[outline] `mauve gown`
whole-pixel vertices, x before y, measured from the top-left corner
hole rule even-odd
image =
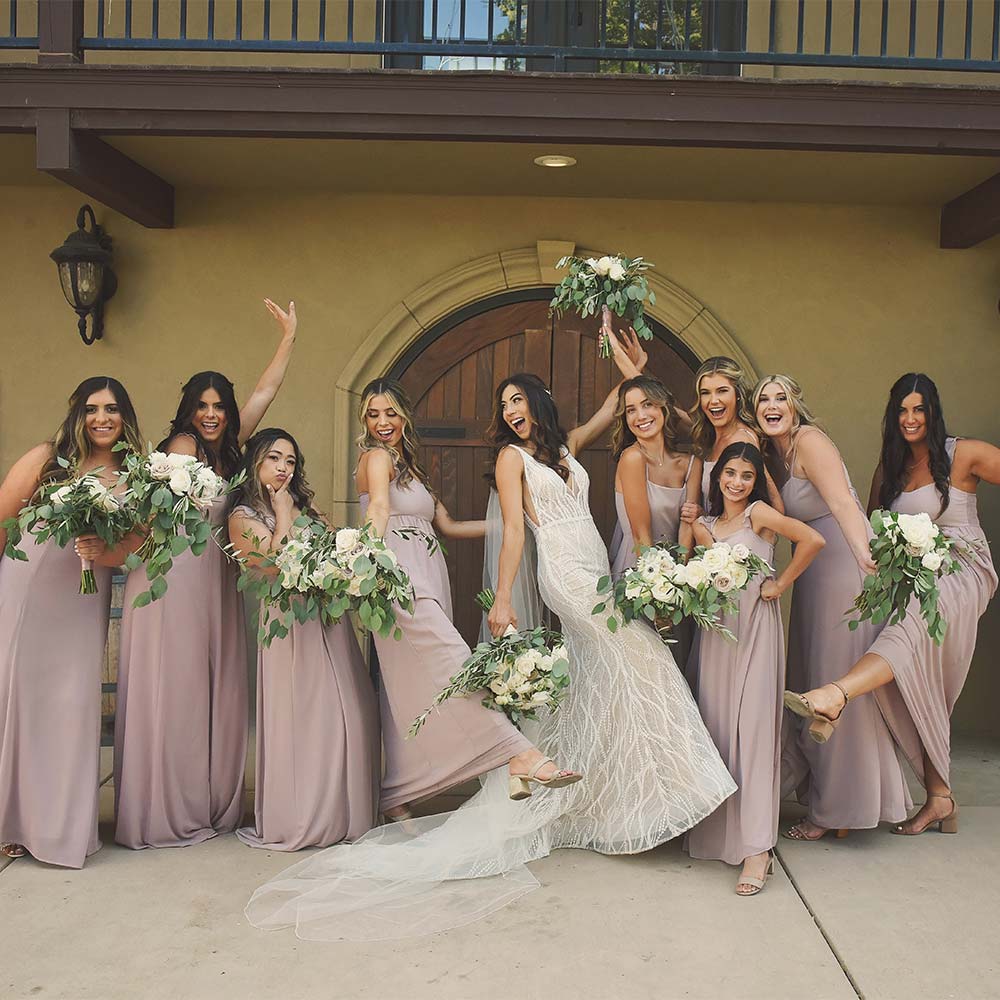
[[[911,598],[904,621],[884,628],[870,650],[886,659],[893,672],[896,683],[877,689],[876,696],[893,734],[918,777],[924,781],[923,750],[945,783],[950,781],[950,715],[965,683],[975,649],[979,621],[999,584],[989,546],[978,520],[976,494],[949,487],[949,507],[940,514],[941,499],[933,483],[901,494],[892,505],[893,512],[912,514],[925,512],[957,546],[954,552],[963,566],[959,572],[938,579],[940,611],[948,626],[940,647],[929,638],[916,598]],[[956,439],[950,438],[945,442],[949,458],[954,461]]]
[[[798,799],[808,807],[808,819],[824,828],[873,829],[880,821],[897,822],[905,818],[911,801],[896,748],[875,699],[867,694],[852,701],[837,728],[836,737],[822,746],[813,741],[799,718],[785,713],[782,764],[782,796],[796,790]],[[853,632],[847,627],[847,612],[863,587],[864,576],[842,530],[815,486],[807,479],[791,475],[781,492],[786,514],[807,524],[821,534],[827,544],[794,583],[789,630],[787,684],[794,691],[812,690],[843,676],[872,645],[882,627],[866,622]]]
[[[237,835],[247,846],[291,852],[307,847],[323,847],[359,837],[373,827],[376,816],[381,765],[377,708],[373,688],[349,618],[345,616],[339,623],[325,627],[317,620],[293,624],[287,637],[274,639],[269,647],[258,646],[255,808],[255,827],[237,830]],[[236,512],[262,522],[273,533],[275,522],[242,505]]]
[[[702,631],[696,651],[692,654],[695,697],[707,728],[739,790],[687,834],[685,847],[692,858],[721,860],[730,864],[740,864],[748,857],[771,849],[776,842],[780,793],[780,736],[784,679],[784,646],[779,601],[764,601],[760,595],[761,577],[757,576],[739,596],[739,613],[723,616],[722,623],[736,635],[736,643],[712,631]],[[744,522],[738,530],[718,540],[733,545],[742,543],[773,566],[773,545],[755,533],[750,520],[753,503],[744,512]],[[717,517],[703,517],[702,522],[713,535]]]
[[[414,739],[405,738],[413,720],[427,708],[470,655],[470,649],[452,623],[452,607],[447,566],[440,550],[430,555],[422,538],[401,538],[393,529],[413,527],[433,536],[434,497],[415,479],[401,489],[394,479],[389,486],[390,513],[384,537],[414,586],[414,613],[399,612],[397,619],[403,637],[399,640],[374,636],[381,676],[380,699],[385,765],[381,797],[381,810],[422,800],[507,763],[513,757],[532,745],[502,713],[485,708],[477,696],[450,699],[433,712]],[[367,510],[369,497],[360,493],[362,518]]]
[[[116,842],[131,848],[188,846],[235,830],[242,816],[244,775],[249,724],[247,660],[242,599],[236,588],[238,570],[222,553],[225,530],[218,544],[211,540],[199,557],[187,550],[173,561],[164,598],[135,610],[131,602],[149,583],[142,567],[129,574],[125,589],[117,694],[115,756]],[[210,516],[214,526],[226,525],[227,502],[224,497],[214,504]]]
[[[667,487],[651,482],[648,476],[648,464],[646,468],[647,495],[649,504],[652,540],[678,543],[681,509],[686,499],[688,478],[695,457],[691,455],[682,486],[675,488]],[[612,576],[618,577],[636,563],[635,544],[622,492],[615,491],[617,522],[610,549],[610,557]],[[677,664],[684,670],[689,657],[695,630],[689,619],[685,619],[671,630],[671,637],[675,640],[671,645],[671,651]]]
[[[98,850],[98,800],[102,670],[110,612],[111,569],[94,566],[97,595],[79,595],[81,564],[71,545],[61,549],[50,540],[40,544],[29,534],[20,544],[29,561],[0,558],[0,842],[21,843],[36,860],[70,868],[82,868],[86,856]]]

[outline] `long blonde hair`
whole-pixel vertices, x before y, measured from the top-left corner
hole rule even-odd
[[[689,411],[693,424],[691,433],[695,454],[705,459],[710,453],[715,440],[715,430],[701,408],[700,395],[701,381],[708,375],[721,375],[731,383],[736,393],[735,418],[751,429],[755,428],[755,418],[750,406],[751,391],[746,373],[734,359],[723,356],[715,356],[708,359],[699,367],[695,375],[695,402],[693,408]]]
[[[382,449],[390,455],[397,473],[396,483],[401,487],[405,487],[415,479],[429,489],[429,479],[417,458],[420,441],[413,420],[413,406],[405,390],[400,383],[392,379],[380,378],[369,382],[362,392],[358,415],[362,431],[356,442],[362,453],[376,449]],[[399,449],[386,444],[371,435],[368,428],[366,414],[372,399],[379,395],[385,396],[389,404],[401,418],[403,423],[401,440]]]
[[[635,443],[637,439],[628,425],[625,413],[627,392],[635,388],[644,393],[645,397],[661,409],[664,419],[662,433],[664,444],[668,452],[673,453],[677,451],[677,420],[674,411],[675,400],[672,394],[660,380],[651,375],[640,375],[624,381],[619,388],[612,432],[612,455],[617,461],[625,449]]]

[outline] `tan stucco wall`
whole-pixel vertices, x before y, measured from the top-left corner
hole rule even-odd
[[[366,338],[411,292],[467,261],[545,240],[569,240],[587,248],[623,249],[647,255],[663,274],[709,308],[761,371],[784,370],[796,376],[841,449],[863,495],[875,461],[880,417],[890,382],[905,369],[924,369],[939,382],[952,432],[1000,441],[994,389],[1000,380],[1000,241],[964,251],[939,251],[935,209],[543,199],[300,195],[179,190],[176,230],[152,232],[101,209],[98,214],[115,239],[120,290],[108,309],[106,340],[90,349],[81,345],[48,255],[72,227],[81,195],[55,184],[26,188],[0,187],[0,270],[4,289],[3,362],[0,372],[0,464],[3,468],[56,427],[70,389],[85,376],[105,372],[123,379],[137,404],[146,436],[157,440],[171,416],[181,382],[196,369],[221,368],[245,395],[276,342],[261,297],[297,300],[301,336],[284,389],[266,419],[296,432],[307,455],[310,476],[323,502],[333,500],[332,459],[336,442],[355,434],[354,426],[333,426],[334,387],[346,363]],[[1000,637],[999,607],[980,633],[979,656],[958,716],[965,729],[987,730],[998,690],[988,652]],[[1000,490],[981,490],[981,509],[988,534],[996,539],[1000,525]]]

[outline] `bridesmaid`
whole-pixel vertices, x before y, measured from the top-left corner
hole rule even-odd
[[[258,648],[255,811],[255,827],[236,831],[247,846],[286,851],[356,839],[371,828],[375,820],[381,764],[376,703],[371,683],[348,616],[329,627],[316,620],[293,624],[288,636]],[[312,507],[313,492],[306,479],[303,458],[295,440],[286,431],[272,428],[257,432],[247,443],[244,466],[247,477],[229,520],[229,535],[239,555],[259,565],[252,553],[278,553],[301,513],[319,517]]]
[[[736,643],[711,630],[702,633],[694,657],[695,694],[704,720],[739,790],[689,833],[685,845],[691,857],[743,865],[735,890],[739,896],[758,894],[772,870],[771,851],[776,842],[780,793],[781,692],[784,686],[784,642],[778,599],[824,547],[823,537],[812,528],[777,511],[768,504],[763,461],[756,445],[738,442],[725,448],[713,467],[708,496],[709,513],[694,523],[695,542],[707,546],[724,541],[734,546],[741,543],[772,565],[774,543],[779,534],[794,544],[793,558],[783,572],[758,584],[754,579],[740,595],[738,613],[724,616],[723,623],[736,637]]]
[[[862,588],[865,576],[875,571],[868,544],[872,534],[837,447],[816,425],[795,380],[777,373],[759,380],[753,395],[756,416],[767,446],[784,472],[782,492],[786,514],[808,524],[823,536],[827,546],[796,582],[793,593],[788,646],[788,682],[794,689],[816,687],[840,677],[873,643],[880,629],[868,622],[853,632],[847,628],[845,612]],[[828,750],[823,750],[798,726],[785,732],[783,795],[797,789],[798,800],[808,806],[807,818],[784,834],[792,840],[818,840],[832,828],[844,837],[849,829],[875,828],[882,821],[896,822],[905,818],[910,799],[895,746],[874,698],[862,697],[844,723],[840,739]]]
[[[701,502],[701,458],[677,450],[678,417],[672,394],[658,379],[648,374],[623,381],[619,389],[612,439],[612,454],[618,461],[615,480],[615,502],[618,517],[610,551],[611,574],[617,577],[635,564],[639,550],[661,540],[679,544],[690,550],[693,544],[692,524],[681,519],[681,510],[685,503],[697,509]],[[677,663],[683,670],[689,657],[694,635],[693,625],[686,619],[670,630],[674,641],[672,652]]]
[[[237,572],[218,545],[211,543],[198,558],[188,550],[174,560],[165,597],[143,608],[133,609],[133,598],[148,585],[142,570],[131,573],[126,584],[118,681],[115,741],[116,842],[133,849],[192,845],[236,828],[243,812],[243,783],[248,733],[246,641],[242,599],[236,588]],[[242,465],[240,448],[259,423],[283,381],[295,341],[296,316],[293,302],[286,313],[268,299],[264,303],[281,328],[283,338],[244,407],[238,408],[230,381],[218,372],[197,373],[186,384],[168,436],[159,446],[160,450],[194,456],[225,477],[232,477]],[[225,525],[228,500],[219,499],[210,514],[213,524]]]
[[[483,707],[477,699],[451,699],[431,715],[416,739],[405,738],[412,721],[428,706],[471,652],[452,622],[452,608],[446,563],[440,550],[431,554],[422,537],[401,537],[394,529],[414,529],[432,538],[435,530],[452,539],[483,537],[484,521],[454,521],[428,488],[427,477],[417,460],[418,441],[413,422],[412,407],[401,384],[389,379],[376,379],[363,389],[359,413],[362,433],[357,442],[362,453],[355,476],[363,515],[396,555],[414,585],[415,605],[412,616],[401,612],[397,621],[404,635],[400,641],[375,636],[382,683],[380,689],[385,767],[381,796],[381,811],[392,822],[410,818],[410,805],[507,763],[512,774],[533,774],[546,781],[580,777],[557,769],[502,714]]]
[[[29,559],[25,562],[0,556],[0,854],[18,858],[27,851],[40,862],[80,869],[86,856],[98,850],[98,800],[102,670],[110,611],[111,567],[121,563],[94,534],[78,537],[75,549],[58,547],[51,539],[40,544],[29,534],[19,543]],[[81,473],[90,472],[110,488],[116,483],[120,455],[111,449],[121,440],[137,450],[142,442],[133,406],[123,385],[113,378],[98,376],[83,381],[69,398],[69,412],[52,440],[32,449],[15,463],[0,488],[0,521],[14,516],[41,485],[62,480],[71,474],[56,461],[62,457]],[[98,594],[78,594],[82,558],[94,561]],[[6,532],[0,528],[0,554],[6,543]]]
[[[911,819],[894,827],[892,833],[917,835],[936,825],[941,832],[956,833],[958,809],[950,788],[950,715],[968,674],[976,643],[978,622],[999,585],[986,538],[978,521],[976,491],[981,481],[1000,486],[1000,449],[986,442],[948,437],[937,387],[927,375],[908,372],[893,384],[884,416],[881,459],[873,480],[870,506],[910,514],[927,513],[957,546],[953,550],[963,566],[959,572],[938,579],[939,607],[948,627],[940,647],[929,638],[916,598],[911,599],[905,620],[885,627],[872,646],[845,675],[802,695],[786,691],[785,704],[795,713],[811,719],[810,734],[819,742],[826,742],[846,706],[875,690],[889,727],[926,791],[926,802]]]

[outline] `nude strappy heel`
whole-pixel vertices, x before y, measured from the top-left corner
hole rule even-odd
[[[774,859],[773,854],[770,854],[767,868],[763,879],[759,879],[749,876],[741,875],[738,880],[736,888],[736,895],[743,897],[748,897],[758,894],[764,887],[768,878],[773,874],[774,866]],[[739,891],[739,886],[751,886],[753,891],[745,892]]]
[[[957,834],[958,830],[958,806],[951,794],[945,795],[934,793],[928,793],[927,798],[939,798],[951,800],[952,810],[947,816],[930,822],[919,830],[907,829],[905,824],[899,824],[891,828],[890,832],[897,835],[914,836],[919,835],[936,826],[940,833]]]
[[[517,801],[525,799],[531,796],[532,790],[529,784],[533,781],[548,788],[557,788],[566,786],[580,781],[584,775],[577,772],[558,770],[551,778],[543,779],[537,776],[537,772],[547,763],[555,763],[551,757],[543,757],[535,764],[527,775],[515,774],[510,774],[509,793],[510,799]]]
[[[845,828],[826,828],[819,835],[811,836],[807,835],[804,831],[800,822],[790,828],[784,831],[782,835],[786,838],[790,840],[802,842],[814,842],[820,840],[833,830],[835,834],[836,839],[844,839],[848,837],[850,830]]]
[[[836,717],[830,718],[817,711],[808,698],[801,694],[786,690],[783,697],[784,706],[797,715],[810,720],[809,735],[816,743],[822,744],[828,741],[832,735],[849,700],[849,696],[846,691],[837,681],[829,682],[839,689],[844,698],[844,703]]]

